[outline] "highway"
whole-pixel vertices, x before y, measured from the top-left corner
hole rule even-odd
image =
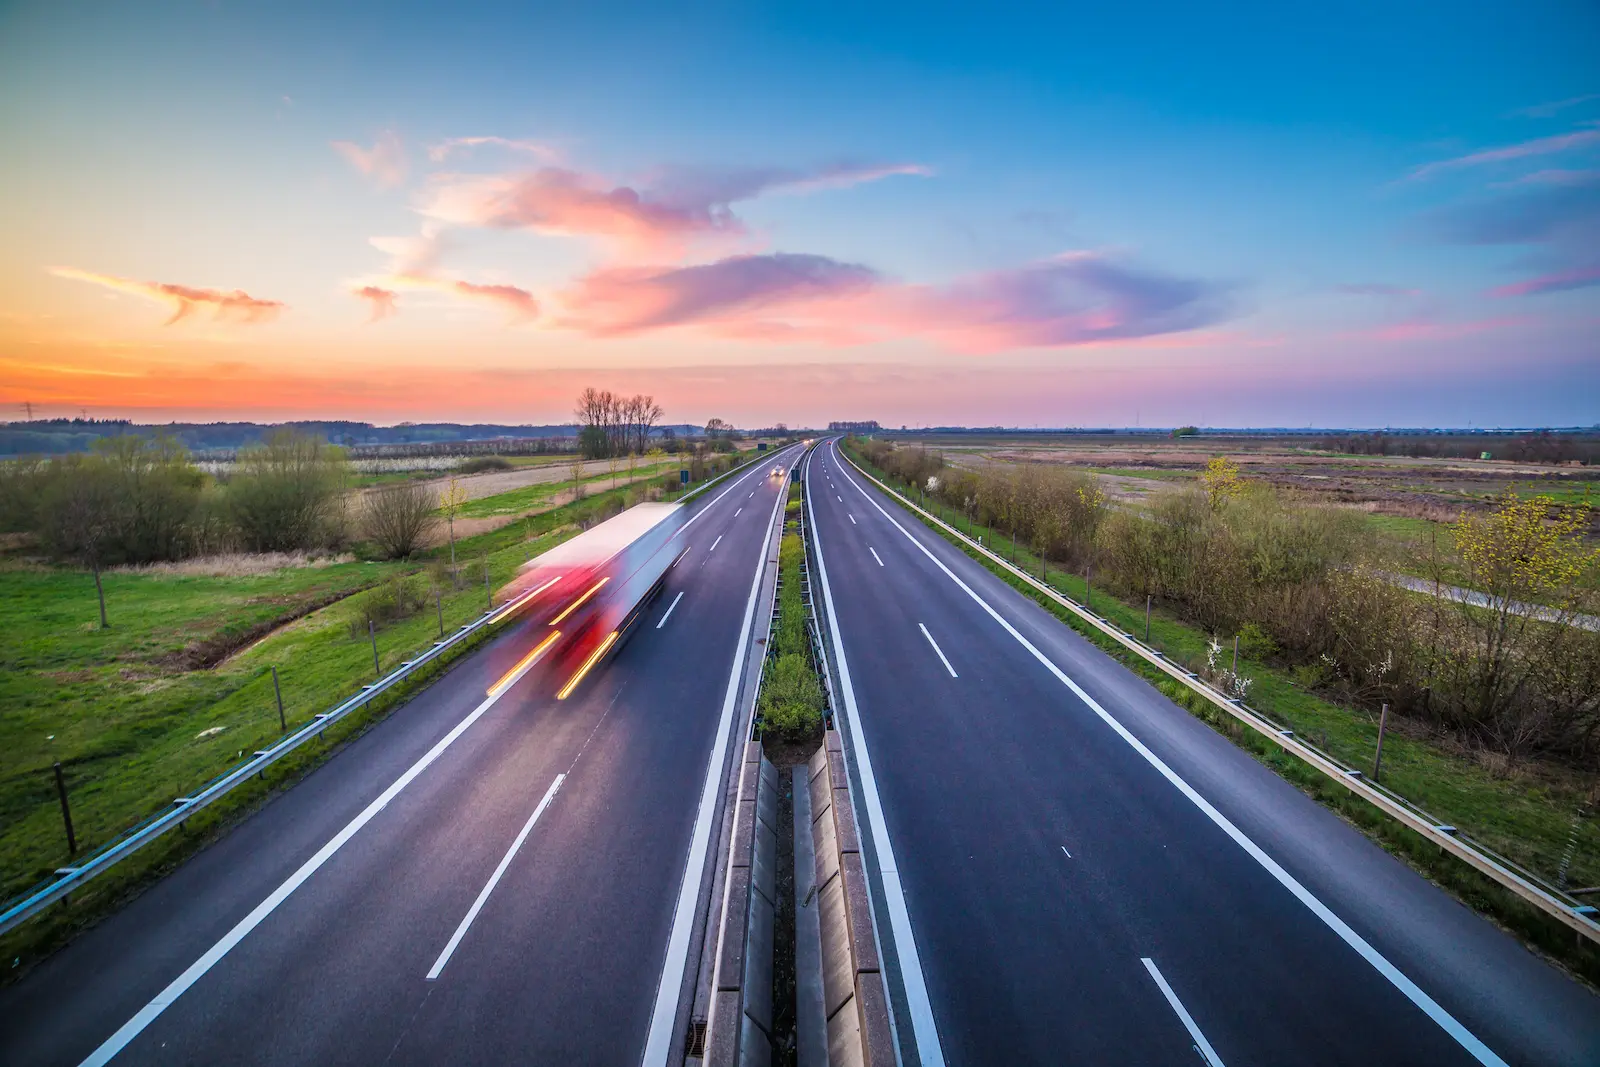
[[[766,460],[698,499],[663,591],[616,653],[563,702],[526,680],[485,695],[544,635],[527,623],[514,625],[121,910],[0,994],[0,1064],[602,1063],[639,1064],[662,985],[675,1005],[687,954],[674,938],[692,843],[706,837],[708,783],[733,743],[729,690],[742,670],[741,644],[781,483]]]
[[[1446,895],[985,570],[844,464],[835,442],[824,442],[807,462],[804,478],[819,564],[813,577],[841,690],[837,703],[870,862],[876,926],[885,949],[904,1062],[967,1065],[1013,1063],[1277,1065],[1368,1064],[1600,1064],[1600,998]]]

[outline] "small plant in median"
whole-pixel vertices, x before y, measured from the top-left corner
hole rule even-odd
[[[786,510],[785,533],[780,544],[779,561],[780,586],[777,605],[777,618],[772,633],[768,664],[764,674],[758,706],[763,728],[788,739],[799,740],[817,733],[821,727],[825,697],[816,667],[806,622],[806,609],[802,588],[805,548],[798,529],[799,485],[792,482]]]

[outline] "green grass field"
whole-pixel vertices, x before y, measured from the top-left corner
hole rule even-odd
[[[576,482],[566,481],[537,484],[468,502],[462,506],[459,514],[463,517],[488,517],[507,514],[519,514],[548,503],[561,492],[571,490]],[[637,465],[632,476],[635,480],[655,476],[679,468],[676,461]],[[580,482],[591,492],[608,488],[614,477],[607,472],[583,478]],[[619,487],[629,480],[627,467],[622,465],[614,478]]]

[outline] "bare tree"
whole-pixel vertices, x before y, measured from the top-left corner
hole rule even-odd
[[[366,536],[380,547],[387,558],[396,559],[410,556],[420,547],[439,521],[438,502],[432,490],[421,482],[406,482],[367,494],[363,519]]]
[[[439,501],[439,508],[445,515],[449,528],[452,574],[456,572],[456,558],[453,525],[454,519],[468,499],[465,486],[461,485],[456,476],[452,474],[446,488]]]

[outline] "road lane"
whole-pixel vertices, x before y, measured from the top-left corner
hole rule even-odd
[[[1173,1062],[1193,1041],[1162,1001],[1140,958],[1157,960],[1225,1062],[1472,1062],[1471,1050],[1431,1019],[1091,710],[1086,701],[1103,702],[1255,841],[1341,914],[1402,971],[1429,988],[1469,1034],[1480,1031],[1511,1062],[1591,1062],[1600,1042],[1595,999],[1419,879],[968,559],[843,468],[833,493],[811,493],[864,734],[870,741],[885,812],[945,1054],[953,1064],[993,1061]],[[1084,683],[1083,698],[1069,690],[879,511],[878,505],[998,610],[1005,622]],[[952,679],[907,666],[927,662],[920,620],[937,626],[941,645],[963,664],[960,695],[952,700]],[[1505,995],[1507,973],[1539,992]],[[1392,930],[1396,912],[1418,925]]]
[[[709,567],[668,572],[666,598],[683,597],[670,628],[641,627],[563,703],[530,682],[515,685],[220,961],[128,1043],[117,1063],[481,1062],[637,1059],[699,795],[748,584],[767,531],[755,508],[734,514],[744,490],[771,500],[777,485],[766,462],[700,501],[683,535],[691,550],[723,539]],[[0,995],[0,1062],[76,1064],[218,940],[460,721],[544,635],[522,623],[456,665],[448,674],[151,890]],[[555,776],[566,778],[434,982],[425,977]]]

